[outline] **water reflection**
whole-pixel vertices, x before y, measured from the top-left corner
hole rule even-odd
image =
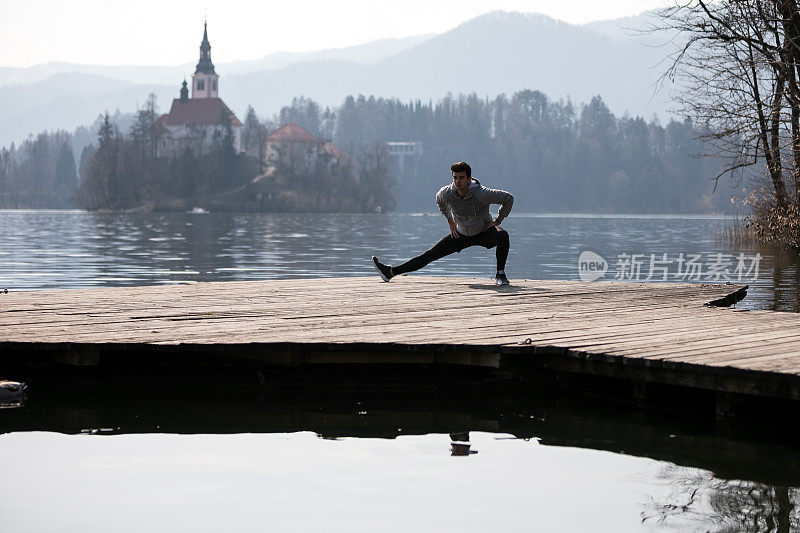
[[[800,287],[800,271],[797,254],[789,251],[776,251],[772,257],[771,270],[764,280],[766,285],[764,293],[771,294],[774,299],[772,305],[768,308],[783,311],[800,312],[800,298],[798,298],[798,287]]]
[[[450,433],[451,445],[451,456],[467,456],[478,453],[477,450],[472,450],[468,431],[463,432]]]
[[[796,529],[800,459],[791,427],[766,428],[758,435],[749,427],[723,436],[706,417],[649,413],[587,394],[522,394],[479,390],[472,382],[443,389],[374,383],[373,388],[342,383],[332,388],[315,380],[300,379],[285,390],[271,385],[204,387],[72,382],[34,382],[23,407],[0,412],[0,458],[3,522],[14,531],[63,530],[101,531],[115,516],[158,517],[154,532],[190,528],[203,530],[205,521],[225,519],[236,530],[257,519],[278,529],[405,530],[415,525],[396,513],[398,502],[415,513],[417,527],[442,531],[482,531],[523,526],[549,531],[633,531],[664,528],[681,531],[788,531]],[[31,502],[49,500],[50,513],[35,513]],[[115,531],[133,531],[123,523]]]
[[[502,530],[630,532],[643,530],[638,511],[649,486],[636,478],[654,473],[658,465],[651,460],[586,450],[549,447],[503,435],[475,432],[471,438],[482,453],[468,457],[449,457],[447,435],[408,435],[393,440],[366,438],[321,439],[308,432],[291,433],[216,435],[160,435],[68,436],[50,433],[18,433],[0,436],[0,462],[5,478],[15,481],[2,487],[3,528],[12,531],[150,532],[264,529],[269,531],[404,532],[410,531],[477,532]]]
[[[800,453],[790,445],[798,436],[796,427],[763,422],[766,413],[753,422],[743,421],[732,428],[716,427],[713,412],[676,410],[672,413],[639,411],[614,399],[603,400],[589,393],[555,394],[547,387],[494,389],[482,381],[463,376],[454,379],[458,384],[426,383],[419,377],[413,383],[389,381],[365,374],[351,377],[350,381],[335,372],[326,370],[324,379],[304,373],[284,376],[263,386],[238,386],[146,385],[126,383],[93,384],[83,381],[72,383],[35,383],[21,408],[4,410],[0,418],[0,433],[44,431],[72,434],[112,434],[175,433],[179,434],[280,433],[311,431],[323,437],[397,438],[404,435],[447,434],[460,451],[470,450],[470,432],[505,433],[524,439],[537,439],[547,445],[589,448],[643,456],[711,470],[724,477],[794,484],[800,480]],[[359,379],[375,386],[358,384]]]
[[[378,215],[296,214],[87,213],[76,211],[0,211],[0,287],[14,290],[93,287],[192,282],[374,275],[369,259],[373,253],[389,262],[398,262],[425,249],[441,237],[446,227],[439,215],[387,214]],[[643,254],[646,269],[650,254],[676,256],[680,254],[762,254],[758,274],[742,307],[798,311],[799,263],[797,255],[768,248],[727,244],[715,238],[722,220],[712,217],[669,216],[515,215],[503,222],[513,237],[508,269],[513,278],[578,280],[577,259],[582,250],[591,250],[605,257],[611,269],[605,279],[613,278],[619,254]],[[422,274],[492,277],[494,255],[476,247],[429,265]]]
[[[652,481],[663,488],[645,505],[641,514],[643,523],[655,523],[677,529],[685,530],[703,524],[715,526],[719,531],[771,532],[786,533],[800,529],[800,489],[783,485],[772,486],[751,481],[722,479],[707,471],[671,465],[667,465]]]

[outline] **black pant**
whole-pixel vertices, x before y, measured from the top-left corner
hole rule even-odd
[[[476,235],[468,236],[459,233],[459,238],[455,238],[449,235],[443,238],[431,248],[422,254],[415,257],[398,266],[391,267],[394,275],[398,275],[419,270],[431,262],[469,247],[478,245],[490,249],[496,246],[497,270],[504,270],[510,246],[508,233],[504,230],[492,227]]]

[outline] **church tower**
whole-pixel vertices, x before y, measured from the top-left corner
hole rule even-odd
[[[218,98],[218,76],[211,61],[210,54],[211,47],[207,35],[207,23],[204,23],[204,33],[202,42],[200,46],[200,58],[195,72],[192,76],[192,99],[213,98]]]
[[[210,56],[211,47],[207,35],[207,24],[204,24],[204,34],[200,49],[200,59],[191,80],[191,89],[185,78],[180,89],[180,97],[172,100],[170,112],[159,117],[150,129],[158,137],[157,152],[159,157],[177,157],[189,150],[196,155],[208,154],[214,147],[214,140],[230,131],[233,135],[233,148],[236,153],[240,152],[242,123],[218,95],[218,77]]]

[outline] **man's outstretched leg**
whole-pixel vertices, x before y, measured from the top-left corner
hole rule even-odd
[[[383,280],[387,282],[393,277],[399,275],[419,270],[431,262],[461,250],[469,245],[467,237],[461,236],[457,239],[449,235],[443,238],[427,251],[395,267],[381,263],[375,256],[372,257],[373,265]]]
[[[392,266],[384,264],[379,261],[376,256],[372,256],[373,265],[376,270],[384,282],[389,282],[394,275],[392,271]]]

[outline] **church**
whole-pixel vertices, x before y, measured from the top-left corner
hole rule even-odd
[[[210,53],[211,47],[208,39],[206,22],[200,50],[200,58],[192,78],[191,98],[185,79],[180,90],[180,97],[173,100],[170,111],[158,118],[153,127],[158,138],[157,145],[157,156],[162,157],[170,157],[182,154],[188,148],[195,156],[209,152],[215,140],[224,138],[229,128],[232,135],[233,146],[236,153],[241,152],[241,137],[242,123],[219,96],[219,77],[211,60]]]

